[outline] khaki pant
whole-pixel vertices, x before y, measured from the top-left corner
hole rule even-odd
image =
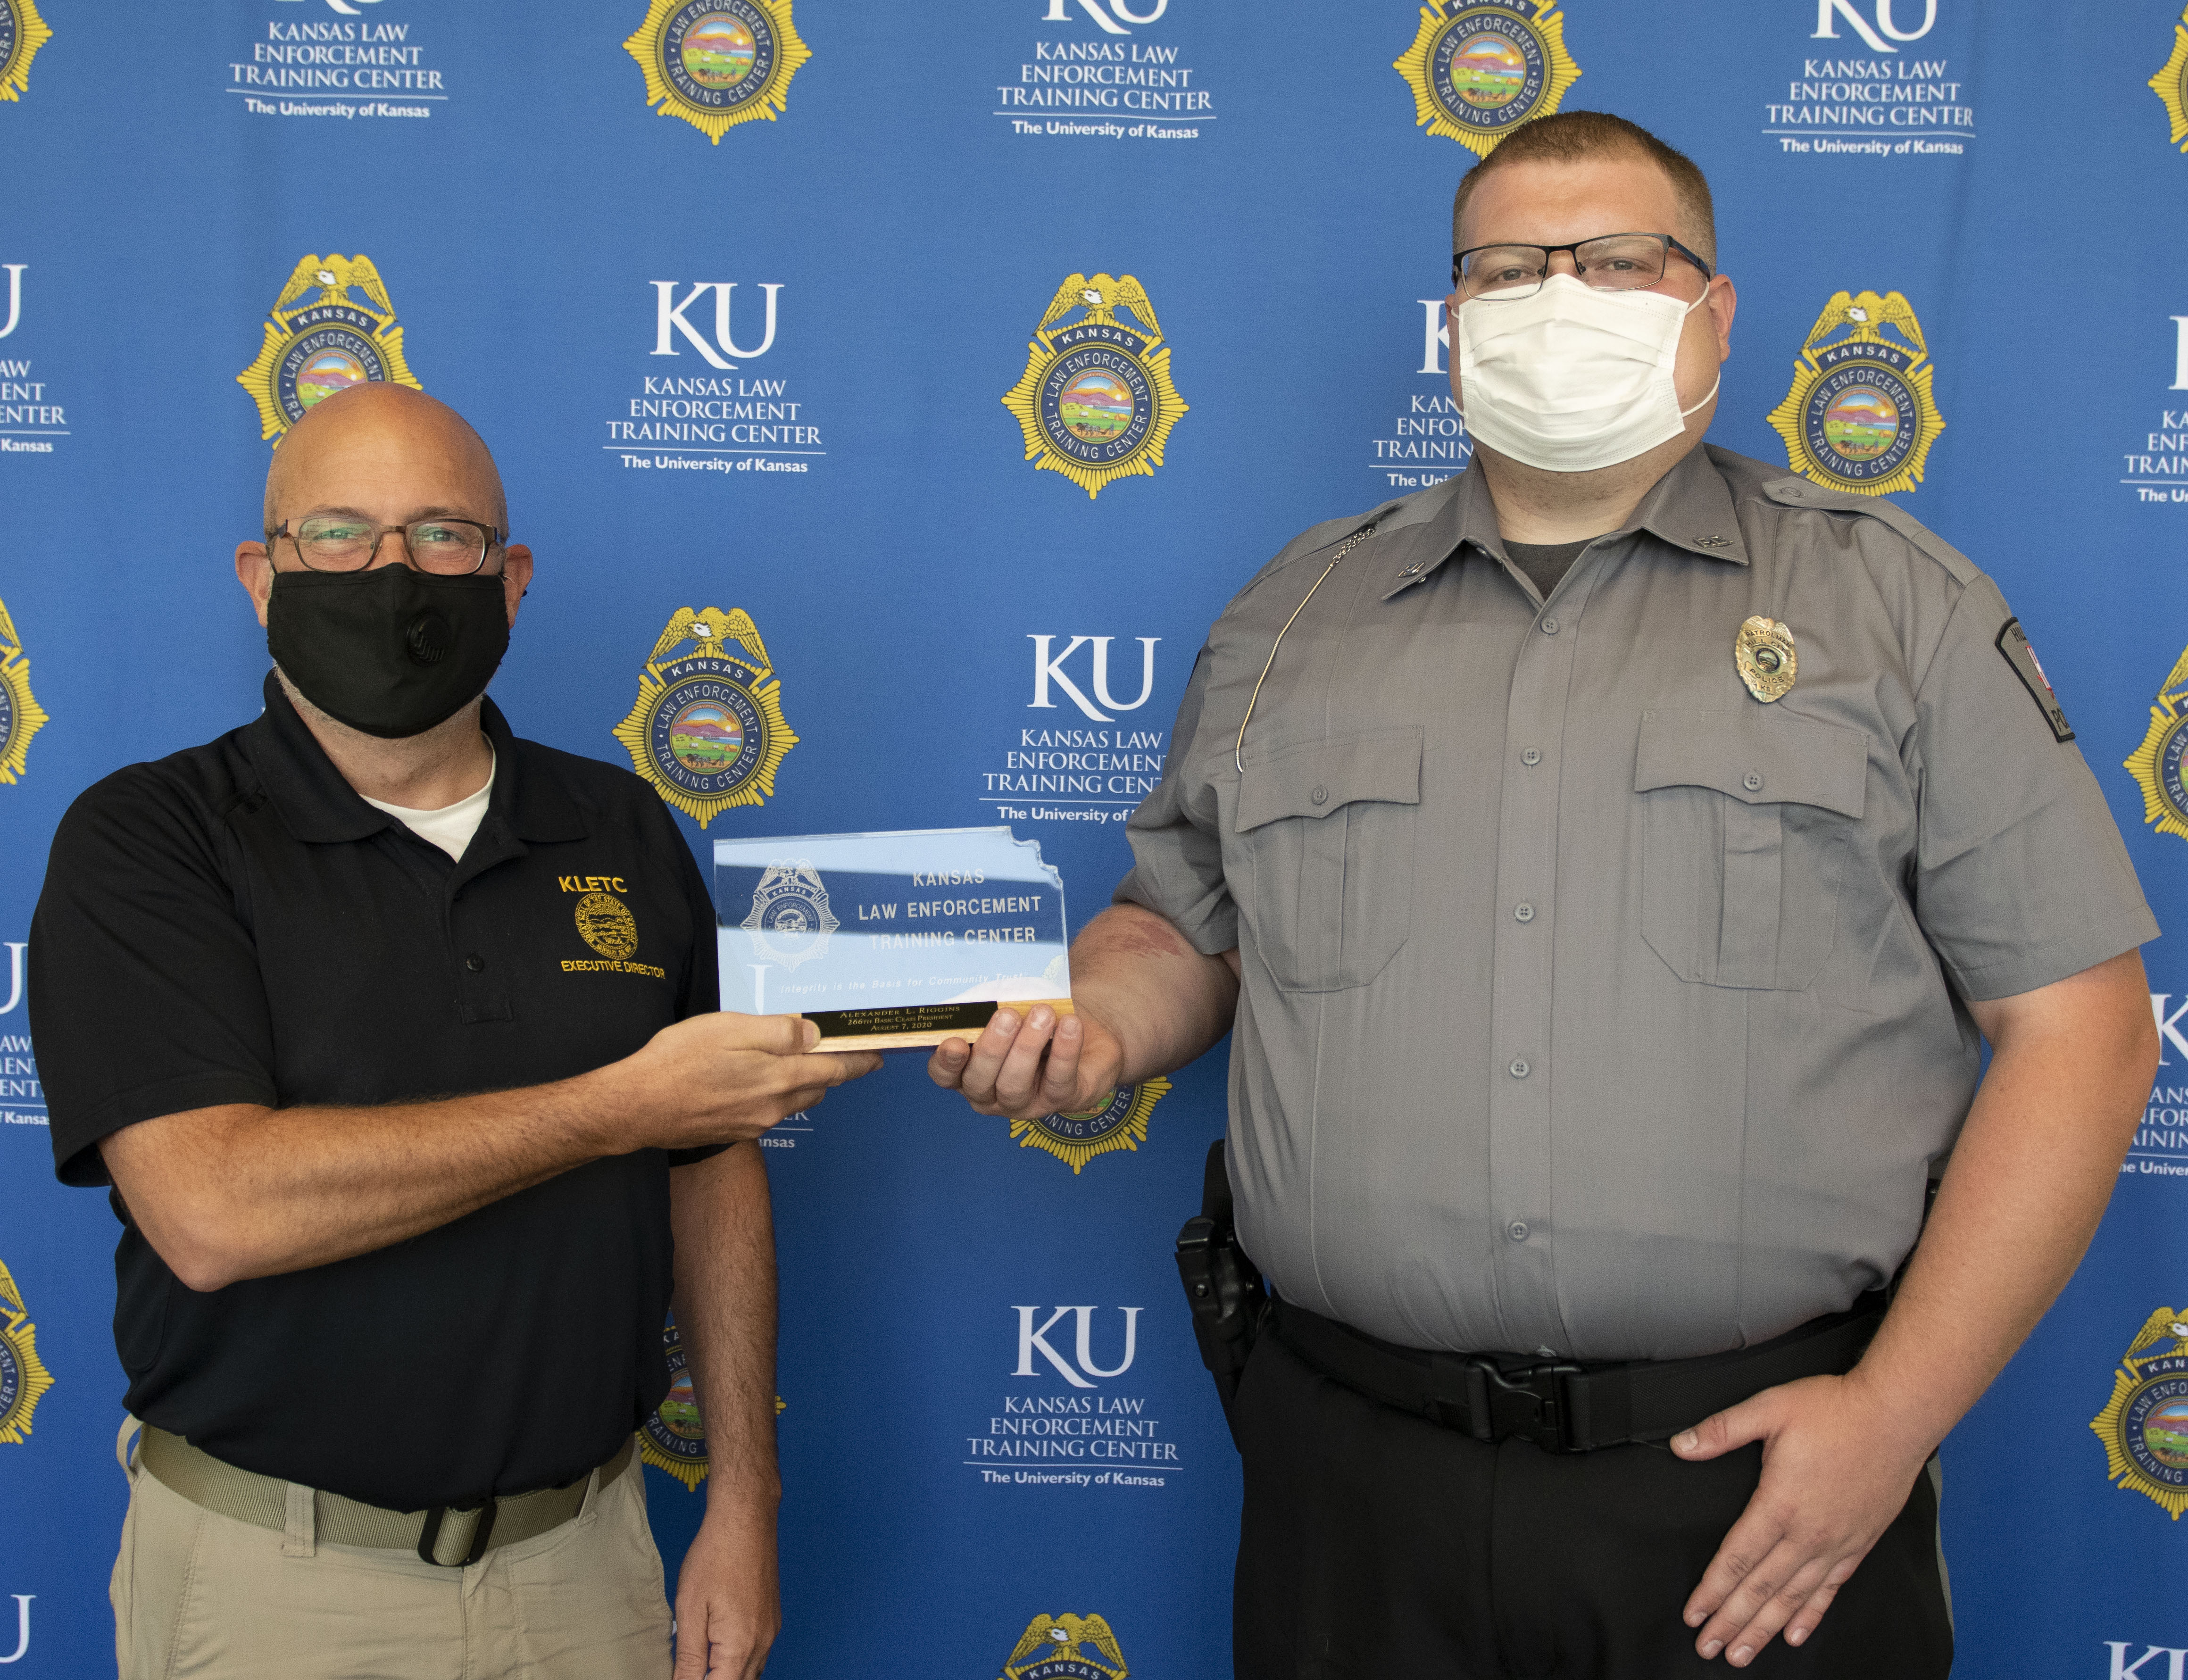
[[[309,1491],[292,1486],[287,1532],[262,1529],[204,1510],[127,1462],[133,1491],[111,1585],[120,1680],[664,1680],[670,1672],[670,1618],[661,1561],[647,1525],[643,1469],[634,1462],[607,1486],[593,1486],[578,1516],[548,1533],[490,1552],[478,1564],[439,1568],[403,1552],[316,1543]]]

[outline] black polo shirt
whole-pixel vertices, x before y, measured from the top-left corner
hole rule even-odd
[[[369,1105],[535,1085],[594,1069],[639,1050],[660,1027],[719,1006],[713,910],[690,849],[656,793],[628,771],[515,738],[491,700],[482,712],[498,765],[488,812],[460,862],[364,802],[334,768],[270,674],[263,716],[206,746],[117,772],[78,798],[58,829],[31,939],[31,1018],[60,1179],[81,1186],[108,1182],[96,1142],[133,1122],[222,1103]],[[121,1207],[116,1332],[131,1412],[235,1465],[402,1509],[566,1483],[609,1457],[668,1391],[661,1329],[673,1285],[668,1174],[678,1157],[648,1148],[590,1163],[402,1243],[324,1266],[195,1293],[174,1277]]]

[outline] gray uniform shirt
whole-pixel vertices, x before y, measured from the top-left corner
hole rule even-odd
[[[1508,560],[1478,471],[1294,539],[1217,620],[1187,691],[1162,783],[1130,821],[1136,864],[1117,895],[1164,914],[1205,954],[1239,949],[1243,972],[1230,1066],[1232,1173],[1243,1243],[1287,1299],[1413,1347],[1611,1359],[1698,1356],[1767,1339],[1888,1281],[1919,1234],[1926,1181],[1951,1148],[1978,1080],[1978,1035],[1960,1002],[2027,992],[2136,946],[2157,932],[2099,787],[2016,662],[2003,597],[1968,561],[1886,501],[1838,494],[1726,451],[1696,449],[1652,489],[1626,528],[1594,541],[1544,602]],[[1775,703],[1752,699],[1734,665],[1735,634],[1751,614],[1790,625],[1798,679]],[[1272,644],[1345,538],[1372,521],[1379,528],[1330,572],[1284,637],[1238,747],[1240,725]]]

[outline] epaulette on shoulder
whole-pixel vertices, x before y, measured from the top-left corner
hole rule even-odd
[[[1380,524],[1412,499],[1390,500],[1362,514],[1317,522],[1296,536],[1238,591],[1233,602],[1253,592],[1259,585],[1301,558],[1334,547],[1355,533]]]
[[[1765,496],[1781,505],[1871,517],[1881,521],[1943,567],[1961,584],[1972,584],[1982,576],[1979,569],[1967,557],[1895,504],[1881,497],[1864,496],[1832,489],[1790,475],[1764,482],[1760,488]]]

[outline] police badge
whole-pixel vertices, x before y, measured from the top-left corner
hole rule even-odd
[[[2089,1425],[2106,1446],[2108,1479],[2123,1489],[2145,1493],[2177,1520],[2188,1504],[2188,1316],[2163,1306],[2150,1316],[2127,1350],[2115,1372],[2112,1400]]]
[[[0,0],[0,99],[16,101],[27,91],[27,78],[31,63],[39,48],[52,37],[52,31],[42,20],[32,0]]]
[[[2165,680],[2150,709],[2150,722],[2141,745],[2123,764],[2143,789],[2146,824],[2155,825],[2159,832],[2188,839],[2188,786],[2184,786],[2183,761],[2188,752],[2188,651],[2184,651]]]
[[[2188,10],[2184,10],[2181,20],[2174,23],[2173,48],[2166,63],[2147,82],[2165,105],[2170,120],[2170,142],[2188,152]]]
[[[1485,158],[1512,128],[1529,119],[1556,112],[1564,94],[1582,74],[1562,41],[1563,14],[1554,9],[1554,0],[1434,0],[1421,8],[1421,23],[1413,46],[1393,65],[1413,90],[1418,126],[1458,142]]]
[[[25,772],[28,747],[32,736],[49,719],[33,698],[29,684],[29,665],[4,603],[0,603],[0,784],[13,785]]]
[[[1021,422],[1027,459],[1064,475],[1093,498],[1113,480],[1128,475],[1153,476],[1172,426],[1187,409],[1170,380],[1170,355],[1147,293],[1135,277],[1074,273],[1060,287],[1037,329],[1024,375],[1001,401]],[[1069,327],[1055,327],[1063,316],[1082,307],[1086,315]],[[1128,309],[1140,326],[1127,326],[1115,319],[1118,309]]]
[[[1058,1618],[1040,1614],[1030,1622],[1002,1671],[1002,1680],[1124,1680],[1129,1672],[1114,1637],[1105,1620],[1097,1614],[1082,1617],[1068,1612]],[[1093,1645],[1101,1660],[1090,1660],[1082,1655],[1082,1646]]]
[[[787,87],[794,72],[812,56],[792,25],[792,0],[651,0],[646,20],[623,44],[645,72],[647,104],[659,106],[659,115],[679,116],[707,134],[714,144],[730,127],[756,119],[775,120],[786,108]]]
[[[1791,691],[1797,675],[1797,650],[1794,635],[1788,624],[1758,615],[1745,619],[1736,634],[1734,652],[1735,668],[1753,698],[1765,704],[1773,703]]]
[[[841,924],[830,910],[828,894],[818,872],[809,861],[798,860],[769,864],[753,891],[749,912],[739,926],[750,935],[756,953],[775,959],[792,971],[803,961],[826,956],[831,936]]]
[[[32,1415],[39,1398],[53,1386],[54,1379],[38,1359],[35,1344],[35,1330],[20,1293],[4,1263],[0,1265],[0,1443],[20,1444],[31,1431]]]
[[[702,829],[725,808],[760,804],[773,793],[775,770],[798,738],[789,730],[780,703],[778,680],[753,620],[742,611],[685,608],[674,614],[640,674],[638,699],[630,714],[612,731],[629,753],[635,771],[655,786],[665,802],[697,819]],[[688,640],[696,651],[677,658],[664,657]]]
[[[1011,1120],[1009,1135],[1022,1146],[1040,1149],[1069,1164],[1076,1176],[1086,1162],[1098,1155],[1122,1149],[1135,1151],[1147,1139],[1149,1119],[1157,1103],[1172,1087],[1169,1080],[1156,1077],[1136,1085],[1117,1088],[1102,1105],[1090,1110],[1053,1113],[1035,1119]]]
[[[1910,488],[1921,482],[1928,449],[1947,425],[1937,413],[1931,389],[1933,370],[1915,313],[1901,293],[1841,292],[1833,296],[1807,337],[1787,397],[1767,418],[1786,441],[1790,469],[1834,489],[1874,496]],[[1893,328],[1904,343],[1895,343],[1881,335],[1886,326]],[[1850,335],[1827,345],[1823,341],[1850,328]]]
[[[404,360],[403,335],[385,285],[369,258],[361,253],[355,257],[307,256],[298,263],[265,322],[261,350],[254,363],[236,377],[257,402],[263,437],[276,441],[313,405],[337,392],[368,381],[393,382],[422,389]],[[356,304],[348,295],[353,288],[364,293],[365,305]],[[307,303],[299,302],[316,286],[319,295]]]

